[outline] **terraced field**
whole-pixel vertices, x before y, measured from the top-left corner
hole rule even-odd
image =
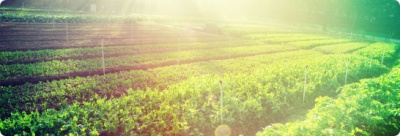
[[[357,96],[357,89],[367,90],[369,81],[390,91],[387,95],[392,94],[398,87],[394,78],[399,55],[399,46],[393,43],[381,42],[360,39],[354,40],[308,32],[291,31],[280,27],[253,25],[249,26],[233,25],[222,26],[223,34],[216,34],[190,29],[180,29],[154,23],[121,23],[103,24],[99,23],[75,24],[58,23],[54,25],[50,23],[1,23],[0,29],[0,99],[1,133],[5,135],[19,134],[24,135],[43,135],[47,134],[64,135],[213,135],[216,128],[223,123],[229,126],[233,135],[271,135],[287,135],[298,134],[301,124],[311,124],[306,135],[318,135],[354,133],[391,134],[397,131],[381,131],[385,128],[398,129],[398,122],[387,123],[382,127],[380,122],[398,118],[398,107],[383,102],[376,104],[373,99],[370,104],[378,105],[376,109],[365,110],[365,113],[385,110],[379,104],[395,109],[386,112],[381,116],[369,115],[376,118],[377,123],[366,126],[362,123],[367,116],[358,119],[359,114],[344,113],[345,118],[357,117],[358,122],[352,122],[337,127],[346,127],[340,131],[328,129],[340,119],[338,111],[325,110],[329,104],[344,111],[348,102],[363,109],[364,104],[346,100],[355,97],[365,100],[375,93],[361,90],[362,96]],[[284,125],[271,125],[275,123],[287,123],[290,117],[309,110],[306,120]],[[329,122],[325,125],[318,125],[324,121],[314,119],[318,116],[326,117]],[[382,82],[376,77],[389,77]],[[331,118],[326,116],[332,112],[336,114]],[[395,97],[389,101],[399,100]],[[315,133],[318,129],[322,133]]]

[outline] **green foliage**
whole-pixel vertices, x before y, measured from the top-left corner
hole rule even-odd
[[[326,56],[312,59],[283,62],[277,62],[273,65],[267,65],[259,67],[252,73],[226,74],[220,76],[208,75],[190,78],[183,82],[172,85],[162,91],[150,89],[143,91],[128,91],[128,95],[107,101],[99,98],[96,102],[84,102],[80,105],[76,103],[58,111],[53,114],[48,114],[49,110],[42,112],[39,119],[19,125],[22,127],[14,127],[13,122],[24,120],[18,112],[3,121],[2,133],[9,134],[26,132],[39,134],[43,129],[27,129],[38,125],[41,119],[50,119],[49,123],[43,124],[47,127],[50,123],[55,125],[54,129],[46,129],[46,132],[57,134],[96,134],[95,132],[126,135],[130,134],[169,135],[199,135],[211,132],[220,124],[220,114],[224,114],[224,122],[229,126],[241,129],[243,134],[257,131],[258,127],[264,126],[269,122],[273,122],[289,114],[297,109],[310,104],[317,96],[333,94],[336,88],[342,84],[341,80],[344,79],[345,69],[344,65],[349,57],[351,61],[349,72],[352,82],[362,78],[375,76],[367,73],[371,71],[383,71],[387,69],[374,62],[374,69],[367,69],[367,64],[359,63],[368,58],[351,55],[342,56],[336,55],[334,56]],[[309,65],[310,71],[306,94],[306,104],[302,103],[301,95],[303,91],[304,65]],[[221,113],[219,105],[219,80],[223,81],[224,99],[224,109]],[[22,117],[32,118],[35,112]],[[58,117],[64,122],[57,122]]]
[[[293,52],[278,53],[203,62],[155,68],[144,71],[139,70],[125,71],[110,74],[71,78],[62,80],[35,84],[28,83],[20,86],[0,86],[0,103],[4,104],[0,109],[1,118],[0,131],[6,135],[43,135],[47,134],[64,135],[210,135],[221,122],[221,114],[225,124],[232,128],[233,134],[251,135],[268,124],[279,121],[301,109],[310,107],[318,97],[316,109],[307,116],[318,123],[296,122],[285,125],[273,125],[260,134],[295,135],[299,134],[310,135],[342,135],[350,133],[357,135],[367,134],[371,131],[375,134],[391,134],[391,131],[383,128],[399,128],[398,123],[384,121],[388,116],[398,120],[398,110],[383,111],[387,109],[399,108],[393,102],[398,101],[397,95],[390,91],[395,86],[382,86],[388,82],[392,85],[397,85],[397,79],[392,82],[392,78],[376,80],[380,92],[371,96],[357,95],[363,84],[354,84],[344,87],[338,101],[323,96],[334,96],[338,88],[344,85],[345,76],[348,75],[347,84],[366,78],[375,77],[389,70],[377,57],[371,61],[368,55],[372,53],[384,53],[391,64],[396,55],[397,46],[385,43],[379,43],[359,50],[352,54],[324,55],[318,52],[301,50]],[[186,59],[207,58],[211,59],[230,55],[238,55],[252,53],[269,53],[292,50],[297,47],[281,45],[260,45],[257,41],[243,46],[228,48],[231,44],[227,42],[220,48],[213,50],[192,50],[177,52],[167,52],[110,58],[105,61],[113,67],[132,66],[136,63],[147,64],[169,61],[176,61],[176,58]],[[18,64],[12,65],[0,65],[4,79],[13,74],[20,72],[13,77],[57,75],[80,71],[100,69],[99,58],[83,60],[52,61],[39,63],[35,66]],[[302,34],[268,34],[272,42],[285,42],[301,48],[310,48],[321,45],[348,42],[348,40]],[[245,34],[250,38],[262,40],[265,35],[253,33],[261,31],[252,26],[251,30],[241,32],[233,27],[230,33]],[[74,49],[66,50],[68,56],[83,56],[87,53],[96,54],[100,48],[95,48],[88,50]],[[175,44],[150,47],[132,47],[130,51],[171,47],[176,48]],[[41,59],[45,56],[62,57],[53,51],[35,52]],[[305,94],[306,98],[303,104],[304,72],[308,65],[307,80]],[[14,55],[21,56],[24,52],[3,53],[4,59]],[[386,93],[385,97],[396,96],[393,98],[376,100],[375,97],[380,97],[379,93]],[[220,80],[225,97],[220,98]],[[115,53],[124,49],[109,47]],[[221,110],[219,103],[223,99],[225,107]],[[360,102],[369,101],[365,109]],[[360,109],[367,114],[362,115],[356,111]],[[361,116],[361,118],[346,118],[354,115]],[[350,65],[346,73],[346,62]],[[371,121],[375,123],[369,124],[362,121]],[[377,92],[366,89],[367,93]],[[369,88],[370,82],[365,82]],[[385,47],[380,49],[379,44]],[[276,130],[279,128],[287,131]]]
[[[64,12],[71,13],[84,13],[81,11],[66,11],[63,9],[50,9],[34,8],[24,8],[8,7],[1,7],[0,10],[6,12],[12,11],[13,12],[28,12],[32,13],[34,12],[38,13],[43,12],[41,13],[47,12],[45,13],[50,12],[53,14],[56,13],[66,13]]]
[[[400,73],[400,69],[395,69],[390,73],[378,78],[362,80],[360,83],[353,83],[344,87],[337,99],[326,97],[321,97],[317,99],[317,103],[314,109],[309,112],[306,120],[289,123],[284,125],[280,124],[274,124],[265,128],[262,132],[258,133],[258,135],[396,135],[400,130],[400,109],[399,105],[400,97],[399,93]]]
[[[106,68],[132,67],[138,65],[155,64],[165,62],[174,62],[178,59],[183,60],[208,59],[220,57],[225,57],[244,54],[269,53],[291,50],[294,50],[294,48],[286,46],[276,45],[271,45],[267,46],[263,45],[256,45],[252,46],[251,45],[247,46],[243,46],[227,48],[219,48],[210,50],[206,49],[194,50],[171,52],[157,53],[126,55],[114,57],[105,58],[105,62]],[[4,80],[15,79],[26,77],[45,76],[54,76],[72,73],[77,72],[90,72],[102,69],[102,58],[91,58],[93,59],[78,60],[74,60],[70,59],[66,60],[55,60],[44,62],[24,64],[0,65],[0,78]]]
[[[358,42],[356,43],[338,44],[329,45],[316,47],[317,48],[313,48],[313,50],[320,51],[326,53],[331,53],[335,54],[342,53],[347,53],[367,46],[371,44],[369,43]]]
[[[321,40],[325,40],[334,39],[330,37],[329,37],[312,34],[298,34],[294,33],[282,34],[271,33],[273,34],[268,33],[266,34],[248,34],[244,37],[255,40],[259,42],[276,43],[282,44],[280,43],[286,43],[302,41],[308,41]]]
[[[143,18],[138,16],[134,17],[120,16],[105,16],[85,15],[55,15],[41,14],[21,13],[23,12],[17,13],[12,13],[6,12],[5,14],[1,14],[0,17],[0,22],[34,22],[47,23],[51,23],[53,20],[57,23],[66,23],[64,22],[73,23],[106,23],[125,22],[129,22],[143,20]]]
[[[350,42],[350,40],[344,39],[327,39],[325,40],[321,40],[305,41],[301,41],[288,43],[289,45],[293,45],[293,46],[305,49],[309,49],[314,47],[324,45],[337,44],[346,43]]]
[[[383,56],[383,61],[385,65],[393,66],[395,64],[390,62],[393,62],[394,62],[400,46],[397,45],[393,43],[389,43],[379,42],[377,43],[375,43],[367,47],[354,52],[352,53],[355,54],[356,54],[367,57],[372,57],[372,58],[381,62]],[[389,62],[390,63],[387,63],[385,62]]]
[[[180,45],[175,43],[167,44],[152,44],[136,46],[108,46],[104,47],[106,55],[116,54],[137,53],[160,52],[169,52],[178,50],[180,48],[181,50],[200,49],[213,48],[217,47],[221,48],[230,46],[232,47],[248,45],[257,45],[257,43],[249,40],[234,40],[231,42],[227,41],[211,42],[199,42],[185,43],[181,43],[181,48]],[[58,59],[72,57],[80,57],[84,58],[87,56],[101,56],[101,47],[94,47],[92,48],[77,48],[61,49],[51,50],[51,49],[32,51],[6,51],[0,52],[0,63],[6,64],[11,62],[35,60],[39,60]]]
[[[1,117],[8,116],[9,112],[18,111],[33,111],[36,109],[42,109],[63,107],[68,103],[75,101],[92,101],[98,98],[114,96],[117,97],[124,93],[130,88],[136,89],[141,88],[143,89],[148,87],[153,88],[163,89],[170,85],[181,81],[193,76],[197,76],[205,74],[240,73],[247,73],[254,72],[258,67],[273,64],[273,63],[288,59],[307,59],[322,55],[321,53],[310,51],[298,51],[294,52],[288,52],[271,55],[262,55],[225,60],[218,60],[181,65],[176,65],[151,69],[146,71],[137,70],[129,71],[124,71],[117,73],[102,75],[98,75],[81,78],[81,77],[72,78],[49,82],[41,82],[37,84],[28,83],[20,86],[0,86],[0,102],[8,104],[0,108]],[[19,103],[25,103],[22,105]]]

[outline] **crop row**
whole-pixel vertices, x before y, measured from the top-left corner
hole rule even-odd
[[[225,73],[251,73],[260,66],[269,65],[278,61],[289,60],[306,59],[322,55],[321,53],[310,51],[297,51],[293,52],[288,52],[273,54],[260,55],[249,57],[245,57],[226,60],[218,60],[180,65],[176,65],[165,67],[161,67],[144,71],[140,70],[124,71],[117,73],[84,77],[85,78],[78,77],[49,82],[41,82],[37,84],[26,83],[26,84],[18,86],[0,86],[0,103],[6,104],[0,109],[1,117],[8,116],[11,111],[31,111],[37,109],[45,109],[55,107],[61,107],[68,103],[75,101],[88,101],[88,99],[96,94],[102,97],[118,96],[124,93],[130,88],[137,89],[145,89],[146,87],[159,89],[163,89],[172,84],[193,76],[198,76],[206,74],[215,74],[217,75]]]
[[[47,9],[31,8],[23,8],[7,7],[2,7],[1,9],[0,7],[1,11],[6,11],[4,12],[11,11],[17,11],[32,12],[59,12],[66,13],[64,12],[73,13],[82,13],[82,11],[77,11],[69,10],[65,11],[64,9]]]
[[[245,37],[251,39],[259,40],[273,38],[279,38],[292,37],[290,38],[296,37],[300,38],[301,36],[301,38],[306,37],[324,37],[322,36],[310,34],[298,33],[253,33],[251,34],[246,34]]]
[[[66,58],[71,57],[88,56],[101,55],[101,47],[95,47],[93,48],[78,48],[70,49],[48,50],[30,51],[0,52],[0,63],[5,64],[12,62],[18,61],[22,62],[25,60],[40,60]],[[230,46],[243,45],[249,42],[255,44],[257,41],[251,42],[248,40],[236,40],[232,42],[221,42],[199,43],[182,43],[182,45],[178,44],[167,44],[151,45],[131,46],[127,47],[127,46],[105,47],[106,54],[119,54],[139,52],[146,52],[168,50],[172,50],[180,48],[184,50],[192,48],[203,48],[219,46]],[[307,34],[270,34],[266,37],[272,37],[267,39],[267,41],[280,43],[283,42],[291,42],[290,44],[296,46],[309,48],[311,46],[323,45],[327,44],[331,44],[343,42],[343,40],[336,40],[328,38],[329,37],[311,35]],[[309,40],[307,41],[301,41],[303,40]],[[100,40],[98,43],[100,44]],[[299,42],[292,42],[297,41]]]
[[[251,25],[229,25],[224,27],[223,26],[223,30],[228,33],[232,35],[242,36],[245,35],[260,33],[264,34],[267,33],[295,33],[291,31],[291,29],[284,28],[280,28],[275,26],[269,26]]]
[[[345,39],[323,39],[321,40],[304,41],[293,42],[289,42],[288,44],[293,46],[305,49],[309,49],[314,47],[324,45],[335,44],[348,43],[352,41]]]
[[[18,61],[39,60],[58,59],[63,58],[76,57],[80,57],[101,55],[101,46],[99,40],[99,47],[87,48],[81,48],[59,49],[54,50],[46,49],[48,50],[26,51],[12,51],[14,52],[8,51],[0,52],[0,63],[6,64],[6,63]],[[134,46],[112,46],[104,47],[105,55],[114,54],[121,54],[132,53],[149,52],[170,51],[179,50],[177,49],[185,50],[193,48],[210,48],[217,47],[238,46],[243,45],[256,44],[256,42],[252,42],[247,40],[232,40],[232,42],[228,41],[216,42],[203,42],[181,43],[181,45],[177,43],[169,44],[157,44]]]
[[[338,44],[334,44],[332,45],[320,46],[312,49],[318,51],[325,53],[332,53],[336,54],[341,53],[346,53],[357,50],[358,49],[365,47],[371,44],[372,43],[362,42],[358,42],[360,43],[356,43]]]
[[[57,111],[51,109],[41,112],[34,112],[27,114],[23,112],[14,112],[11,117],[2,121],[1,129],[3,134],[20,134],[24,133],[42,135],[48,133],[59,135],[71,134],[96,135],[107,133],[111,135],[121,134],[126,135],[210,135],[206,132],[212,132],[222,121],[241,134],[249,134],[258,130],[258,128],[296,111],[296,108],[302,108],[307,105],[312,105],[315,97],[335,93],[336,88],[342,85],[346,71],[345,63],[350,60],[348,73],[350,81],[356,81],[362,78],[374,76],[387,70],[375,60],[370,70],[365,62],[367,58],[356,55],[330,55],[308,59],[278,62],[273,65],[260,65],[254,72],[237,74],[225,74],[220,76],[208,75],[190,78],[186,81],[172,85],[162,91],[150,89],[143,91],[129,91],[127,96],[107,101],[99,99],[94,102],[83,102],[82,106],[77,103]],[[307,64],[309,68],[305,104],[302,103],[302,96],[304,88],[304,69]],[[220,88],[224,89],[224,97],[220,98]],[[218,106],[223,98],[224,107]]]
[[[0,22],[35,22],[48,23],[53,22],[53,20],[58,23],[62,23],[66,22],[73,23],[88,23],[92,22],[97,23],[103,22],[107,23],[112,22],[129,22],[146,20],[150,18],[150,17],[133,16],[129,17],[115,16],[108,16],[78,15],[55,15],[39,14],[19,13],[8,13],[7,11],[7,13],[0,15]],[[158,18],[151,18],[154,19],[159,19],[163,20],[164,19]]]
[[[354,52],[353,53],[379,60],[382,62],[380,63],[392,65],[395,63],[384,63],[387,62],[391,62],[395,60],[396,59],[394,55],[399,53],[398,51],[400,47],[400,46],[393,43],[379,42],[377,43],[375,43],[365,48],[358,50]]]
[[[399,105],[400,97],[399,93],[400,89],[400,69],[393,69],[390,73],[378,78],[362,80],[358,83],[347,85],[343,88],[340,94],[336,99],[328,97],[323,97],[316,99],[317,103],[314,109],[309,112],[306,119],[301,121],[292,122],[285,124],[274,124],[265,128],[262,132],[258,133],[258,135],[269,135],[273,136],[278,135],[355,135],[395,135],[399,133],[400,129],[400,110]]]
[[[254,34],[249,34],[245,35],[245,38],[247,38],[255,40],[264,41],[269,39],[273,39],[277,38],[278,39],[283,38],[281,39],[286,39],[290,40],[290,38],[308,38],[306,39],[329,38],[325,36],[323,36],[310,34],[292,33],[286,33],[282,34],[278,33],[270,33],[266,34],[260,33],[252,33]]]
[[[320,36],[310,36],[308,37],[293,37],[277,38],[268,38],[263,41],[277,43],[286,43],[290,42],[305,41],[323,40],[331,39],[330,37]]]
[[[184,60],[190,60],[212,58],[224,56],[231,56],[243,54],[266,53],[285,51],[290,50],[294,50],[295,48],[287,46],[275,45],[256,45],[254,46],[244,46],[228,48],[223,48],[208,50],[193,50],[172,52],[131,55],[120,56],[118,57],[105,58],[105,64],[107,68],[114,68],[135,66],[139,65],[154,64],[164,62]],[[51,60],[53,61],[25,64],[0,65],[0,77],[4,80],[15,79],[27,77],[38,76],[53,76],[71,73],[76,72],[82,72],[86,71],[89,72],[103,69],[102,68],[102,58],[91,58],[93,59],[75,60]]]

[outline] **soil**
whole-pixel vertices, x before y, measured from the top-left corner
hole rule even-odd
[[[213,46],[195,47],[183,47],[179,49],[179,47],[177,47],[173,48],[173,47],[166,49],[165,48],[161,49],[146,50],[146,49],[129,52],[121,53],[111,53],[109,54],[105,53],[105,58],[114,57],[115,57],[130,55],[146,54],[151,53],[161,53],[174,52],[178,50],[183,51],[193,50],[208,49],[214,49],[226,47],[225,45],[211,45]],[[103,56],[100,53],[95,55],[75,56],[68,57],[52,58],[40,59],[24,60],[20,60],[5,62],[1,62],[0,60],[0,64],[6,65],[17,64],[21,64],[21,63],[25,64],[42,62],[56,60],[67,60],[71,59],[76,60],[80,60],[94,58],[99,58]],[[242,44],[240,45],[232,45],[229,47],[249,46],[253,44]]]
[[[78,23],[80,24],[68,24],[68,41],[67,38],[66,26],[64,23],[56,24],[54,30],[52,23],[5,23],[0,26],[0,51],[22,51],[31,50],[54,49],[76,48],[97,47],[101,46],[100,43],[100,36],[104,36],[105,46],[126,46],[148,44],[176,43],[180,38],[182,42],[200,42],[223,41],[229,40],[225,36],[221,35],[207,33],[199,31],[189,30],[180,30],[166,26],[154,24],[152,25],[136,23],[132,24],[94,24],[90,23],[86,24]]]

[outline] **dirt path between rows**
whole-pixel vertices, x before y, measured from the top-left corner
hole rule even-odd
[[[23,51],[32,50],[55,49],[80,48],[100,47],[100,36],[105,36],[105,46],[124,46],[149,44],[177,43],[181,37],[181,42],[199,42],[220,41],[224,41],[228,40],[225,36],[206,33],[199,31],[189,30],[181,30],[159,25],[147,25],[137,24],[133,25],[125,24],[118,24],[107,26],[99,24],[91,25],[93,24],[71,24],[75,29],[69,29],[67,33],[65,28],[58,28],[54,30],[50,28],[45,30],[39,29],[44,25],[36,24],[32,24],[28,23],[20,29],[14,28],[12,23],[1,25],[0,27],[1,34],[0,39],[0,51]],[[35,25],[41,26],[37,29]]]

